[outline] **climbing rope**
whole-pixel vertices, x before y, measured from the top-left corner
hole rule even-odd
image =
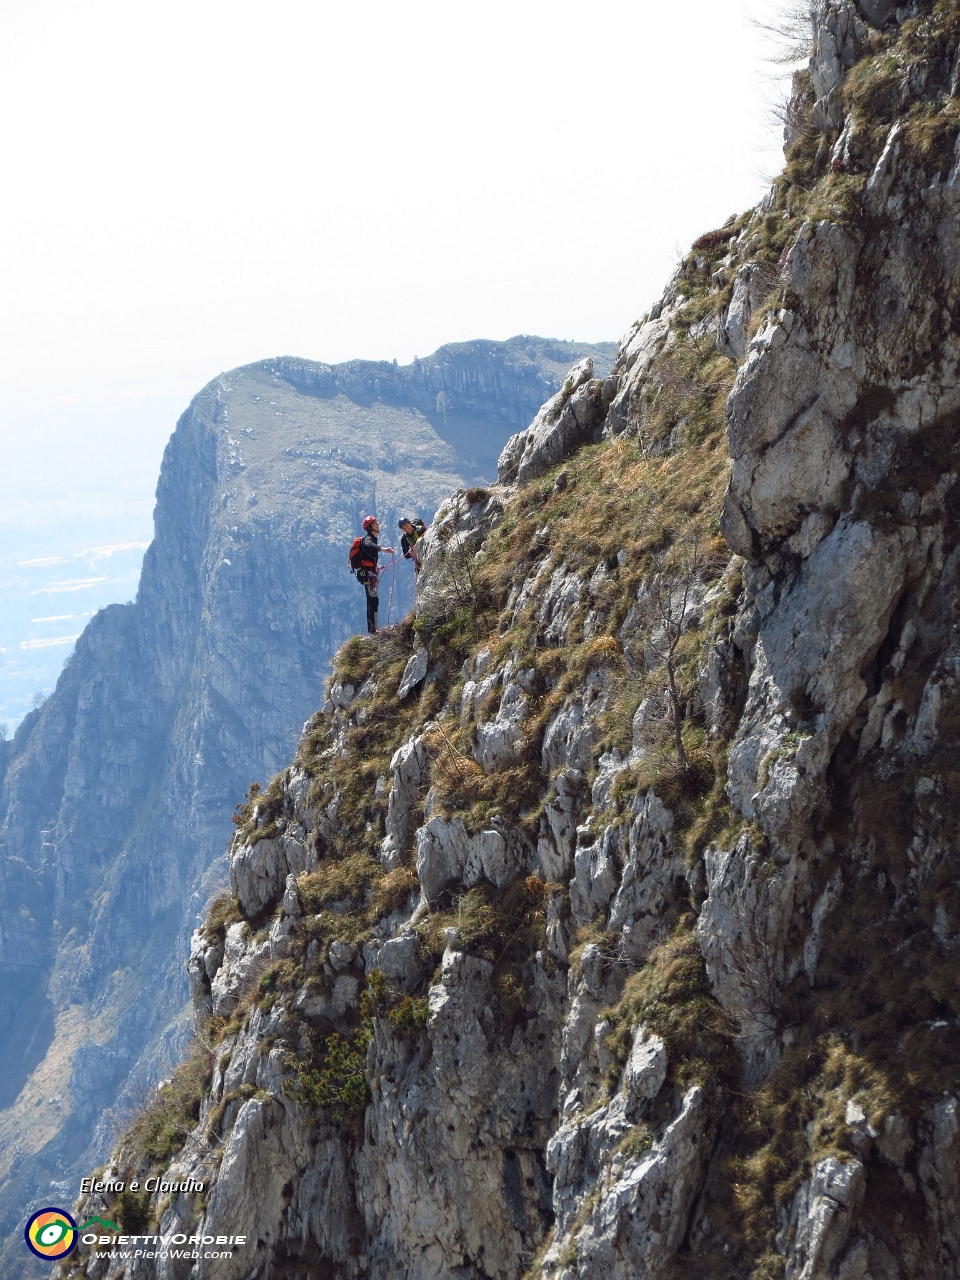
[[[398,558],[395,554],[390,560],[380,564],[377,570],[378,579],[382,579],[384,572],[387,568],[392,568],[391,584],[386,617],[385,626],[390,626],[390,616],[393,603],[396,575],[396,565],[398,562]]]
[[[388,602],[385,626],[390,626],[391,614],[394,599],[396,579],[396,566],[402,557],[394,555],[391,559],[379,565],[377,571],[378,579],[382,579],[384,571],[388,568],[392,569],[390,590]],[[417,584],[415,580],[415,594],[417,590]]]
[[[389,626],[391,619],[391,612],[393,603],[396,574],[397,557],[394,556],[386,567],[392,567],[392,571],[391,584],[387,610],[386,625]]]

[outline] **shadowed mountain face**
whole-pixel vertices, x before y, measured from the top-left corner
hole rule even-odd
[[[615,348],[521,339],[455,344],[409,366],[367,362],[331,366],[283,358],[225,373],[197,395],[167,445],[157,492],[154,541],[146,554],[137,601],[104,609],[87,626],[51,697],[0,750],[0,1231],[7,1241],[0,1268],[4,1278],[31,1273],[20,1238],[26,1214],[41,1204],[69,1202],[144,1088],[180,1053],[186,1032],[183,966],[187,938],[207,900],[224,878],[230,812],[252,780],[265,781],[289,759],[304,719],[316,708],[335,648],[363,625],[362,591],[346,569],[346,551],[364,513],[377,512],[392,543],[400,513],[431,517],[440,500],[458,485],[492,479],[502,446],[560,386],[569,365],[591,354],[600,373],[609,368]],[[381,623],[407,612],[414,596],[412,568],[403,562],[382,583]]]

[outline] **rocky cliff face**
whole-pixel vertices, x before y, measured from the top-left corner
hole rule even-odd
[[[148,1103],[111,1160],[112,1177],[203,1181],[203,1193],[90,1198],[80,1207],[155,1231],[162,1257],[125,1262],[79,1251],[73,1272],[94,1277],[476,1277],[932,1280],[960,1275],[960,1160],[958,726],[960,512],[957,99],[960,11],[954,3],[818,2],[811,67],[798,77],[788,119],[787,168],[758,210],[700,238],[655,309],[628,333],[609,377],[583,364],[502,454],[499,485],[447,499],[427,540],[416,616],[390,634],[341,649],[326,702],[306,726],[293,763],[245,809],[230,853],[232,889],[193,936],[190,967],[198,1040],[191,1060]],[[245,1233],[229,1258],[204,1258],[203,1242]],[[192,1235],[201,1241],[195,1261],[169,1252]]]
[[[363,623],[362,593],[346,569],[346,550],[364,512],[377,510],[389,531],[402,510],[430,516],[444,494],[484,473],[510,433],[521,428],[585,350],[604,360],[604,349],[522,338],[451,346],[410,368],[362,362],[333,367],[292,360],[269,361],[225,374],[197,395],[168,444],[157,493],[156,536],[146,556],[137,602],[103,610],[85,630],[53,696],[3,746],[0,800],[0,1150],[0,1228],[8,1240],[2,1274],[13,1277],[27,1264],[21,1233],[28,1207],[74,1197],[79,1174],[101,1159],[117,1121],[183,1052],[186,991],[183,969],[191,928],[213,888],[225,881],[231,810],[253,779],[269,779],[290,757],[305,719],[315,709],[335,649]],[[394,617],[409,609],[413,595],[410,565],[384,581],[384,615],[392,589]]]

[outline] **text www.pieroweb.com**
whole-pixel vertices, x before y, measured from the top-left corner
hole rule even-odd
[[[165,1239],[155,1236],[125,1236],[115,1237],[91,1235],[82,1236],[82,1242],[90,1247],[94,1256],[115,1261],[126,1261],[138,1259],[185,1259],[192,1260],[224,1259],[231,1258],[235,1247],[246,1244],[246,1236],[188,1236],[181,1234]]]

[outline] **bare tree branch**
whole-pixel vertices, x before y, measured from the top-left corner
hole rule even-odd
[[[698,533],[694,532],[679,545],[679,567],[670,567],[671,552],[665,552],[655,557],[656,569],[653,586],[653,610],[659,624],[649,641],[649,646],[665,665],[672,716],[675,748],[681,768],[687,773],[690,767],[682,739],[683,706],[686,696],[678,679],[676,655],[679,643],[684,631],[692,596],[699,584],[704,561]],[[676,556],[678,548],[671,549]]]

